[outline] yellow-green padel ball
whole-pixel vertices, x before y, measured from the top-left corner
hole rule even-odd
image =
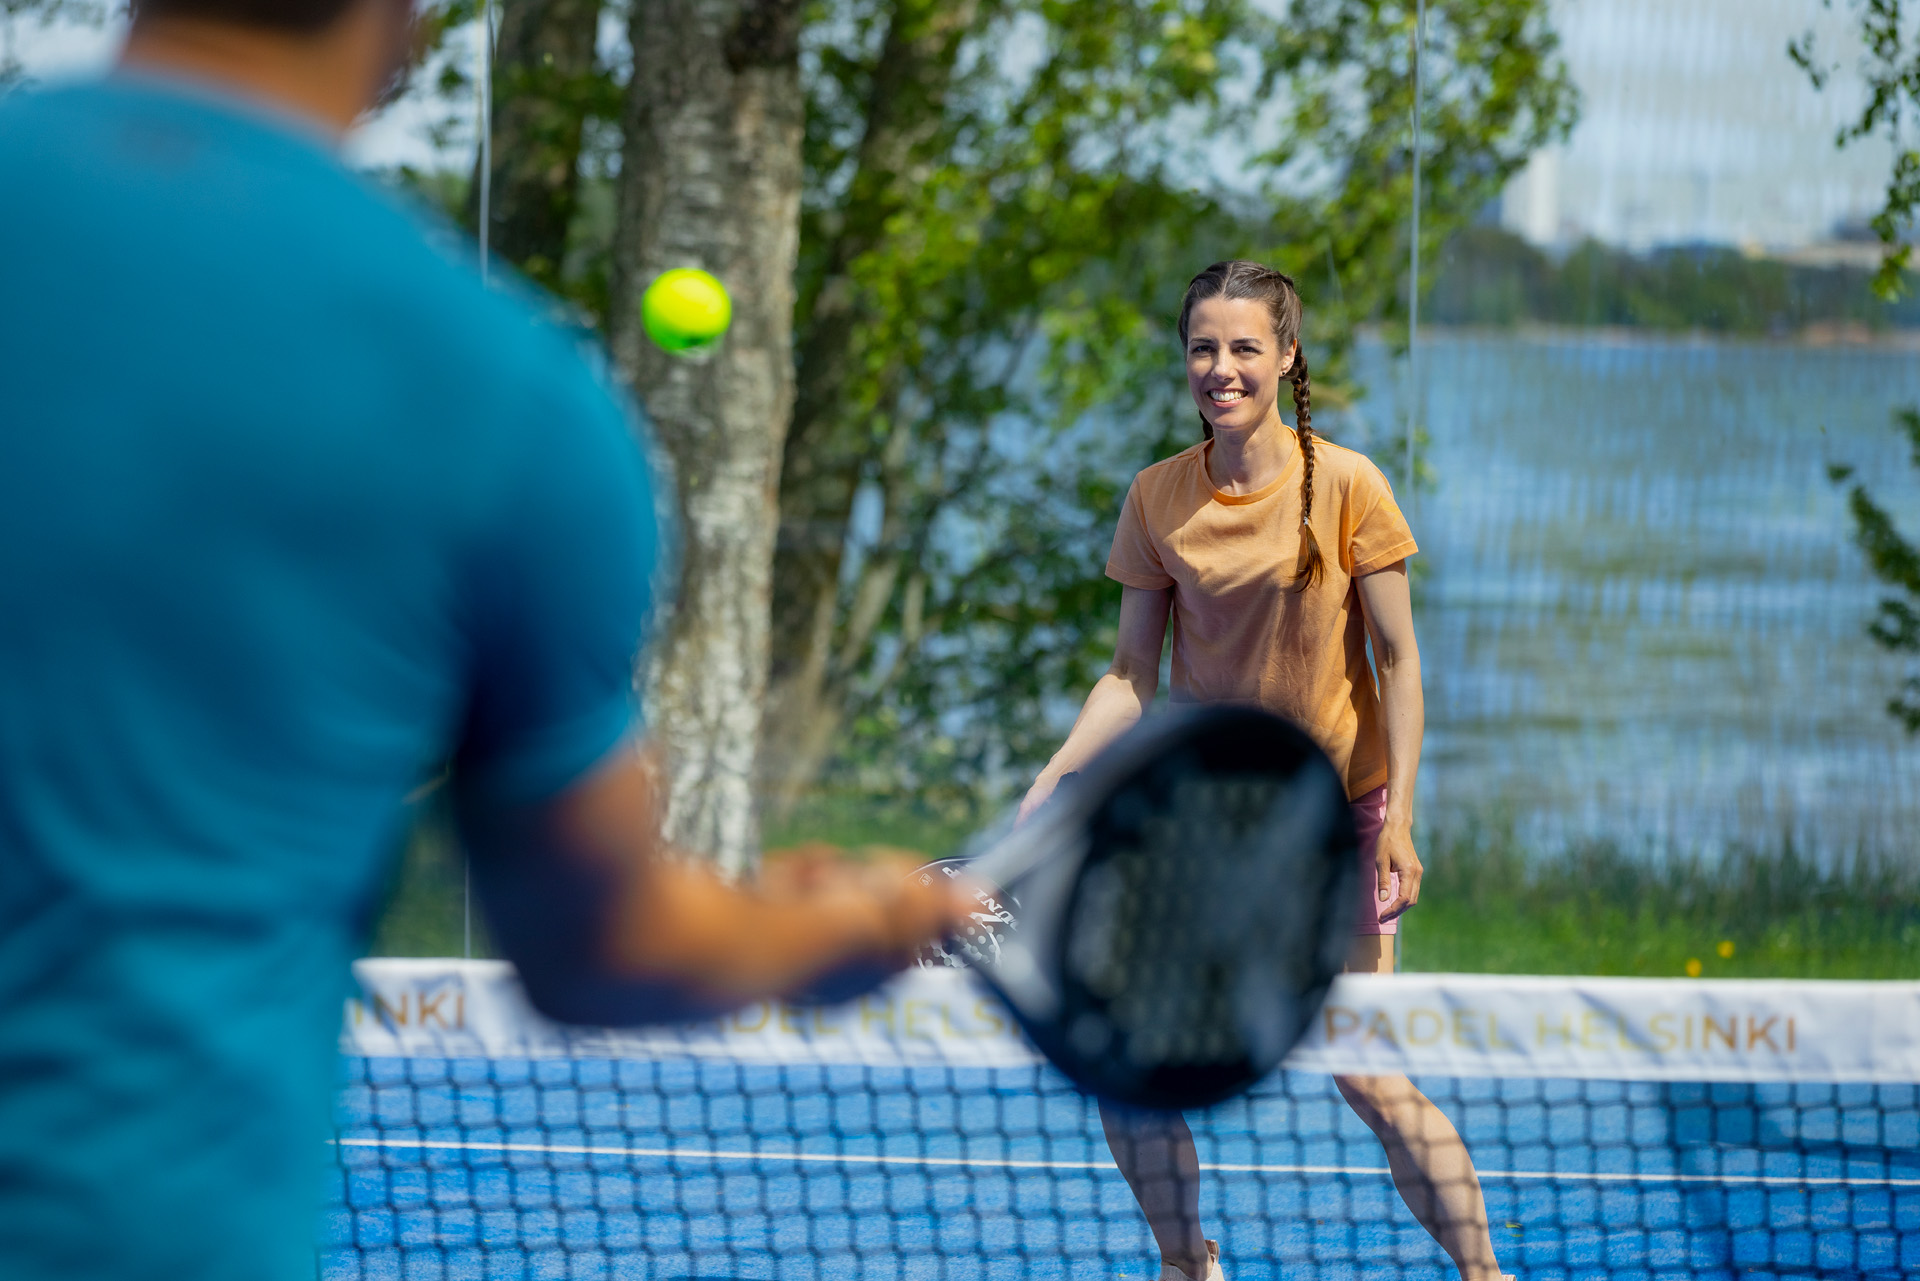
[[[700,269],[682,268],[664,272],[647,287],[640,302],[643,326],[653,341],[668,352],[690,352],[709,345],[725,332],[731,321],[731,301],[723,285],[712,275]]]

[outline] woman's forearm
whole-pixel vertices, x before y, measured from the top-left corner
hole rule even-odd
[[[1068,737],[1037,778],[1019,807],[1022,818],[1044,803],[1064,775],[1077,771],[1140,719],[1157,691],[1162,648],[1173,595],[1171,588],[1147,589],[1128,586],[1123,589],[1114,661],[1090,692]]]
[[[1153,698],[1157,685],[1157,672],[1141,675],[1110,670],[1096,682],[1066,740],[1041,773],[1040,780],[1051,784],[1067,773],[1075,772],[1138,721]]]
[[[1424,699],[1418,650],[1404,653],[1389,652],[1379,666],[1381,709],[1385,732],[1389,774],[1386,823],[1410,828],[1424,731]]]

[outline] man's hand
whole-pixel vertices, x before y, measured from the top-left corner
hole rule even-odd
[[[763,901],[786,910],[824,909],[831,912],[864,901],[880,904],[885,924],[880,951],[905,966],[926,947],[964,924],[973,906],[970,888],[963,893],[954,881],[942,877],[942,883],[922,886],[911,874],[929,860],[922,853],[889,847],[869,847],[856,856],[826,842],[810,842],[797,847],[766,852],[756,885]]]
[[[910,877],[914,861],[896,856],[849,862],[817,847],[795,856],[775,859],[758,883],[730,885],[702,864],[664,858],[635,879],[610,950],[616,965],[631,972],[678,981],[724,1005],[804,991],[843,990],[851,973],[864,976],[860,990],[909,965],[921,950],[963,924],[973,906],[969,892],[950,880],[922,886]]]
[[[1389,821],[1382,829],[1376,848],[1376,903],[1379,907],[1379,918],[1383,921],[1393,919],[1418,902],[1423,868],[1411,837],[1410,824]],[[1397,895],[1393,894],[1391,877],[1396,872],[1399,878]]]

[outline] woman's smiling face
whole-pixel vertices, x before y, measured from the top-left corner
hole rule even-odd
[[[1294,361],[1294,345],[1281,346],[1275,333],[1273,319],[1266,305],[1256,300],[1215,297],[1194,303],[1187,320],[1186,359],[1190,390],[1200,412],[1216,432],[1250,432],[1274,413],[1278,391]]]

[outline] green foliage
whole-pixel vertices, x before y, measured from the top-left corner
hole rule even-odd
[[[1639,255],[1587,241],[1558,262],[1502,228],[1478,225],[1461,230],[1442,250],[1437,275],[1427,297],[1428,313],[1436,323],[1510,325],[1523,322],[1625,326],[1738,334],[1785,335],[1821,325],[1881,330],[1896,326],[1920,326],[1920,296],[1887,303],[1868,291],[1871,273],[1861,269],[1798,266],[1776,260],[1752,258],[1720,245],[1672,248]]]
[[[1868,100],[1859,117],[1837,136],[1837,147],[1879,132],[1891,141],[1896,152],[1884,206],[1871,224],[1887,249],[1872,285],[1878,297],[1890,300],[1904,294],[1908,283],[1903,273],[1912,252],[1909,242],[1920,207],[1920,152],[1910,146],[1915,113],[1920,113],[1920,30],[1907,30],[1901,0],[1855,0],[1864,55],[1861,64]],[[1866,555],[1871,572],[1894,592],[1882,599],[1866,631],[1884,649],[1920,656],[1920,550],[1903,535],[1891,513],[1877,503],[1863,483],[1853,482],[1847,492],[1855,542]],[[1887,704],[1887,711],[1912,734],[1920,735],[1920,675],[1909,673]],[[1821,62],[1810,34],[1790,46],[1789,57],[1809,75],[1817,88],[1825,88],[1835,69]],[[1893,420],[1911,444],[1913,465],[1920,469],[1920,407],[1896,409]],[[1847,485],[1853,469],[1839,466],[1829,470],[1835,484]]]
[[[1920,111],[1920,33],[1913,29],[1903,0],[1850,0],[1859,18],[1860,65],[1867,100],[1858,117],[1840,129],[1835,146],[1844,147],[1863,138],[1882,136],[1894,147],[1895,155],[1882,208],[1870,222],[1885,249],[1881,265],[1872,282],[1875,294],[1890,302],[1904,295],[1912,284],[1905,274],[1912,257],[1912,239],[1920,206],[1920,150],[1914,149],[1914,114]],[[1808,76],[1817,89],[1824,89],[1840,67],[1825,60],[1811,32],[1788,44],[1788,57]],[[1822,6],[1831,10],[1834,0],[1821,0]]]
[[[1425,848],[1427,871],[1422,903],[1407,916],[1402,945],[1403,965],[1416,970],[1552,974],[1684,975],[1694,960],[1705,977],[1920,978],[1920,872],[1910,859],[1862,855],[1824,865],[1785,841],[1772,850],[1736,849],[1714,859],[1678,852],[1638,856],[1601,842],[1547,856],[1518,846],[1508,825],[1486,821],[1441,834]]]
[[[1896,653],[1920,656],[1920,550],[1902,534],[1891,513],[1876,502],[1864,484],[1854,480],[1854,468],[1837,464],[1828,468],[1831,480],[1847,489],[1847,503],[1854,530],[1854,540],[1866,557],[1871,573],[1894,592],[1880,599],[1876,612],[1866,631],[1881,646]],[[1887,711],[1912,734],[1920,734],[1920,675],[1908,675],[1887,704]],[[1910,406],[1894,410],[1893,421],[1909,442],[1914,466],[1920,467],[1920,407]]]

